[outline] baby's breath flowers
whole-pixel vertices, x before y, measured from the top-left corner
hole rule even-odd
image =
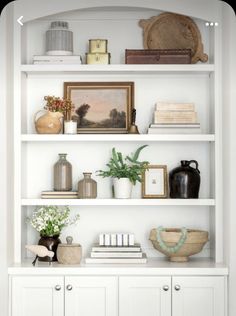
[[[75,217],[70,219],[69,217],[70,213],[70,209],[68,207],[60,208],[56,206],[42,206],[35,209],[31,218],[27,218],[27,222],[40,233],[41,236],[47,236],[45,237],[60,235],[62,229],[67,226],[77,223],[79,219],[79,214],[75,215]]]
[[[75,108],[71,100],[57,97],[53,96],[45,96],[44,99],[47,102],[45,106],[44,105],[44,109],[48,110],[52,112],[59,112],[63,113],[64,117],[69,120],[70,118],[71,120],[71,111]]]

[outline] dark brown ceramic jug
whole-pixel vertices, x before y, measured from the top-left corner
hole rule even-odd
[[[44,236],[39,236],[41,237],[39,240],[38,245],[40,245],[44,246],[49,250],[54,252],[54,256],[52,258],[48,256],[44,257],[39,257],[38,259],[39,261],[43,261],[48,262],[57,261],[57,257],[56,254],[58,245],[62,242],[61,241],[59,238],[59,235],[55,235],[57,236],[52,236],[48,237]]]
[[[200,185],[200,172],[198,168],[198,162],[195,160],[181,160],[181,166],[173,169],[169,174],[169,178],[170,196],[172,198],[198,198],[199,191]],[[195,168],[194,168],[190,166],[193,162],[195,164]]]

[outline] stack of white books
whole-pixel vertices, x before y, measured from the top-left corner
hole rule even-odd
[[[90,256],[90,257],[85,259],[86,264],[87,263],[97,263],[101,264],[106,263],[145,263],[147,262],[147,258],[145,253],[143,253],[140,244],[137,243],[132,246],[101,246],[98,244],[94,244],[91,251]]]
[[[33,64],[82,64],[82,59],[80,55],[71,55],[67,56],[61,55],[36,55],[34,56],[33,57]]]
[[[99,235],[99,242],[93,245],[90,255],[90,257],[85,259],[85,263],[146,263],[147,259],[146,254],[142,252],[140,244],[134,242],[134,234],[126,233],[103,233]]]
[[[195,111],[195,107],[194,103],[184,103],[162,102],[157,102],[154,114],[154,123],[150,125],[148,130],[148,134],[197,134],[201,133],[200,123],[198,123],[197,118],[197,112]]]

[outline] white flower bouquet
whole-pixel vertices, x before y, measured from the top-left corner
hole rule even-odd
[[[45,236],[47,237],[60,235],[62,229],[67,226],[77,223],[79,219],[79,214],[77,214],[74,218],[70,219],[69,217],[70,215],[70,211],[69,207],[66,207],[60,208],[56,206],[40,206],[34,210],[33,214],[31,218],[27,218],[28,223],[39,232],[41,236]]]

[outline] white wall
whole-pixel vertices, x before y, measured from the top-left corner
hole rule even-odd
[[[222,2],[223,39],[223,119],[223,145],[224,187],[224,217],[225,221],[224,225],[225,237],[224,243],[225,247],[225,257],[229,267],[229,316],[234,316],[236,313],[236,302],[235,298],[236,284],[236,249],[235,238],[236,216],[236,200],[235,187],[236,171],[235,167],[236,155],[236,143],[235,139],[236,131],[236,62],[235,56],[236,46],[236,18],[232,8],[224,2]]]

